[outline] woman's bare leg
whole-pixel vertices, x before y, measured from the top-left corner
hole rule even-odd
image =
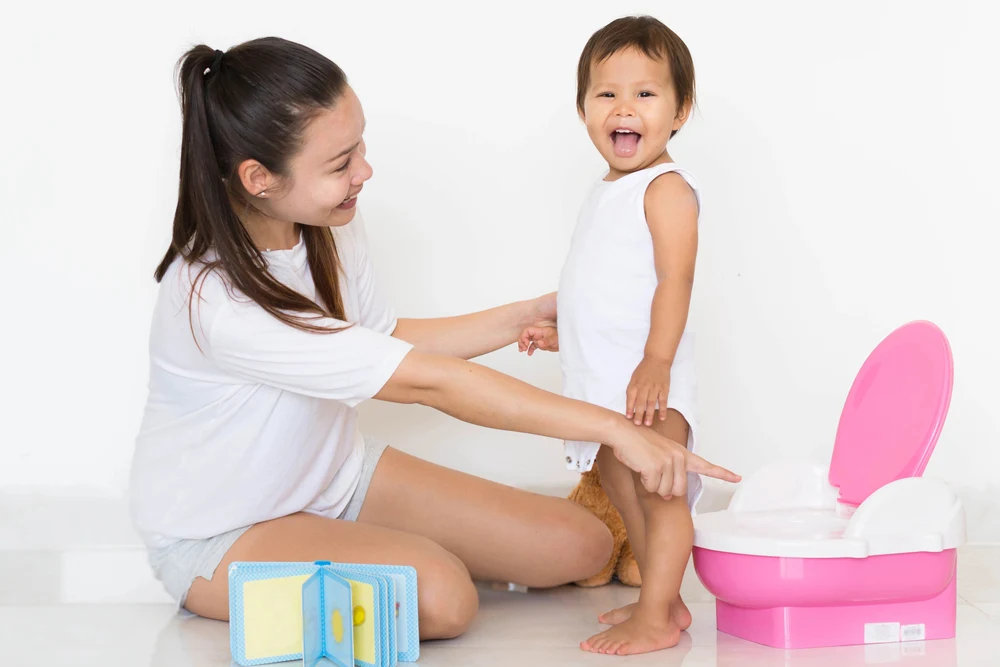
[[[468,628],[478,611],[478,595],[467,569],[457,557],[427,538],[368,524],[334,520],[302,513],[253,526],[236,541],[216,570],[211,581],[197,578],[189,591],[185,606],[190,612],[209,618],[228,621],[228,565],[236,561],[282,561],[305,562],[319,560],[380,564],[410,565],[417,569],[419,598],[418,606],[421,639],[440,639],[457,637]]]
[[[434,465],[389,448],[378,464],[357,522],[335,521],[307,514],[298,514],[253,526],[233,545],[209,582],[199,577],[188,592],[187,610],[212,619],[228,620],[228,565],[235,561],[330,561],[411,565],[418,570],[421,639],[449,638],[460,635],[471,624],[479,605],[473,580],[517,582],[530,587],[551,587],[586,578],[602,568],[610,556],[613,541],[605,525],[586,510],[566,500],[528,493]]]
[[[610,557],[613,543],[610,533],[602,522],[585,509],[567,500],[525,492],[436,465],[388,448],[378,465],[358,521],[422,535],[460,558],[475,580],[511,582],[535,588],[554,587],[587,578],[602,569]]]

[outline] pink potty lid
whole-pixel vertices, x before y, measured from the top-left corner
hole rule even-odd
[[[900,327],[883,340],[865,361],[850,390],[839,422],[829,474],[829,482],[840,490],[840,502],[857,507],[876,490],[894,480],[922,475],[940,434],[950,404],[953,382],[953,362],[949,343],[941,330],[931,322],[917,321]]]

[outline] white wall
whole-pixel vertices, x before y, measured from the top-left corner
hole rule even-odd
[[[122,494],[145,393],[147,325],[156,287],[150,275],[166,243],[176,191],[179,114],[171,79],[174,62],[189,45],[203,41],[219,49],[268,33],[300,41],[328,55],[346,70],[367,111],[369,156],[376,172],[361,202],[384,285],[402,316],[435,316],[477,309],[553,290],[581,197],[602,166],[574,112],[575,61],[590,32],[624,13],[653,12],[684,37],[695,57],[700,101],[695,117],[672,145],[673,156],[698,174],[705,200],[693,324],[698,329],[705,455],[746,474],[776,456],[828,456],[842,400],[866,353],[894,327],[914,318],[932,319],[951,337],[958,371],[951,415],[928,472],[959,486],[969,502],[972,536],[1000,540],[1000,318],[996,298],[1000,216],[996,68],[1000,60],[994,3],[575,2],[571,11],[552,3],[504,2],[485,9],[477,3],[287,2],[208,3],[184,1],[158,4],[19,5],[4,17],[0,45],[3,68],[0,283],[3,298],[0,426],[0,490]],[[461,469],[515,484],[569,484],[558,442],[477,429],[419,408],[369,404],[363,409],[367,428],[403,449]],[[559,365],[555,356],[523,358],[507,348],[484,362],[556,391]]]

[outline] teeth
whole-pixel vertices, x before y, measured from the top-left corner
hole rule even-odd
[[[616,133],[625,134],[631,134],[636,133],[630,130],[624,129],[619,129],[615,130]]]

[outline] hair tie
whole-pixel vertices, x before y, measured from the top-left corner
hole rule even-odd
[[[204,70],[203,75],[207,75],[211,72],[212,73],[217,72],[222,60],[223,56],[225,55],[223,51],[216,49],[215,52],[215,56],[210,66]]]

